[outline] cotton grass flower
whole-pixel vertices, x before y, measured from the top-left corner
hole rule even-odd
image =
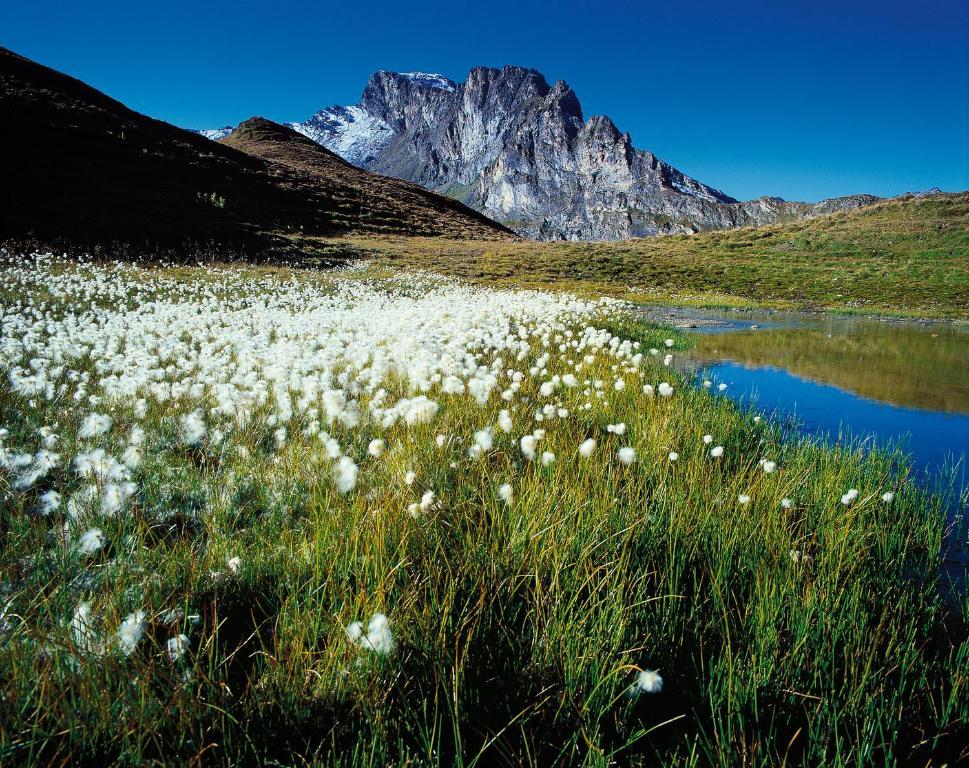
[[[369,442],[367,450],[368,455],[373,458],[379,458],[384,452],[386,447],[385,440],[379,439],[374,439]]]
[[[106,538],[103,532],[100,528],[92,528],[81,534],[74,545],[74,551],[81,556],[89,556],[94,554],[101,550],[105,544]]]
[[[134,483],[128,482],[118,483],[112,482],[105,485],[101,500],[100,509],[102,514],[108,516],[113,516],[117,515],[125,509],[129,501],[136,492],[137,487]]]
[[[789,498],[782,498],[780,504],[781,508],[786,510],[793,508],[793,501]]]
[[[437,504],[437,498],[435,492],[432,490],[427,490],[423,495],[419,504],[419,510],[425,513],[431,511]]]
[[[708,445],[712,444],[713,440],[713,439],[712,435],[708,434],[707,434],[703,436],[702,440],[704,444],[704,445]]]
[[[78,438],[83,439],[90,439],[104,434],[109,431],[112,425],[113,421],[111,417],[106,415],[94,412],[84,418],[77,433]]]
[[[70,629],[73,642],[78,651],[87,656],[100,656],[104,650],[104,643],[94,624],[90,603],[82,602],[76,608],[71,621]]]
[[[667,398],[672,396],[674,391],[672,386],[666,382],[661,382],[658,387],[658,392],[662,397]]]
[[[765,461],[762,466],[763,471],[768,474],[772,473],[776,470],[777,466],[776,462],[772,461]]]
[[[59,508],[61,504],[62,498],[61,494],[54,490],[50,490],[39,496],[38,513],[43,516],[48,516]]]
[[[335,464],[332,471],[334,482],[339,493],[346,494],[350,492],[356,485],[358,474],[358,468],[354,461],[349,457],[343,456]]]
[[[493,436],[491,428],[485,428],[474,433],[473,438],[474,445],[483,453],[491,450],[493,446]]]
[[[628,692],[632,696],[637,696],[644,693],[649,694],[656,694],[661,692],[663,688],[663,679],[657,670],[643,670],[638,673],[635,681],[631,686]]]
[[[227,567],[231,574],[236,575],[240,572],[242,563],[241,558],[237,556],[234,556],[227,559],[226,563]]]
[[[530,461],[536,459],[536,448],[537,442],[536,437],[532,434],[523,436],[520,440],[520,450],[525,458]]]
[[[514,492],[510,483],[504,483],[499,486],[498,491],[499,498],[507,505],[510,506],[514,503]]]
[[[716,446],[710,450],[710,456],[714,458],[721,458],[724,454],[724,446]]]
[[[668,461],[671,463],[678,461],[679,457],[678,453],[674,451],[670,451],[668,455]]]
[[[165,652],[171,662],[176,663],[182,659],[188,651],[190,647],[190,638],[184,634],[179,634],[166,640],[165,647]]]
[[[740,494],[738,497],[738,502],[741,506],[745,506],[749,505],[751,501],[751,497],[746,494]]]
[[[636,452],[634,448],[628,446],[619,448],[618,453],[619,462],[625,466],[630,466],[636,459]]]
[[[841,500],[841,504],[845,506],[849,506],[857,499],[859,495],[859,491],[854,488],[850,488],[847,492],[842,495]]]
[[[404,481],[406,485],[410,486],[415,482],[417,475],[414,470],[408,470],[405,475]]]
[[[550,451],[544,451],[541,456],[541,464],[546,467],[551,465],[555,461],[556,457],[555,453]]]
[[[596,447],[596,442],[593,438],[588,438],[580,444],[578,451],[583,458],[590,458]]]
[[[882,502],[887,504],[892,502],[894,498],[894,493],[889,491],[882,494],[881,498]]]
[[[126,656],[130,656],[135,650],[145,631],[145,612],[141,610],[137,610],[125,617],[118,629],[116,639],[119,650]]]
[[[513,428],[513,423],[510,414],[508,410],[501,410],[498,417],[498,425],[501,430],[506,433],[510,433]]]
[[[390,620],[384,613],[375,612],[364,635],[362,622],[356,621],[352,622],[346,629],[346,634],[349,641],[360,648],[374,653],[379,656],[387,656],[393,653],[395,649],[395,642],[390,627]]]
[[[184,444],[191,447],[196,446],[201,442],[206,433],[206,427],[201,410],[197,410],[182,417],[179,424],[179,437]]]
[[[720,383],[718,386],[718,391],[723,392],[727,390],[729,386],[725,383]]]

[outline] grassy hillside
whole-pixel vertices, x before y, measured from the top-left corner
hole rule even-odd
[[[443,241],[371,239],[349,240],[357,250],[376,255],[387,267],[418,266],[498,285],[533,287],[546,286],[621,296],[638,301],[687,304],[825,309],[879,314],[969,318],[969,192],[894,200],[809,221],[763,227],[610,243],[458,243]]]

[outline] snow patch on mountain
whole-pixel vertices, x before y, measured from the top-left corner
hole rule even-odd
[[[214,129],[204,129],[193,131],[211,140],[218,140],[227,136],[234,130],[234,126],[223,126],[225,127]]]
[[[363,167],[378,154],[395,135],[391,127],[359,106],[355,105],[349,107],[335,106],[322,110],[305,122],[291,122],[286,124],[303,135],[320,144],[355,165]]]
[[[417,84],[432,88],[446,91],[450,93],[455,91],[457,86],[452,80],[443,75],[435,73],[413,72],[407,72],[405,73],[400,73],[401,76]]]

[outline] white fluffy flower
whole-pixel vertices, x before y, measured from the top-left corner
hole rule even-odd
[[[793,506],[793,501],[789,498],[782,498],[780,504],[783,509],[791,509]]]
[[[710,456],[714,458],[718,458],[723,456],[724,452],[723,446],[716,446],[710,450]]]
[[[395,648],[394,640],[391,632],[389,618],[384,614],[377,611],[373,616],[368,626],[366,635],[364,636],[362,622],[354,621],[347,627],[346,632],[349,641],[362,649],[369,650],[380,656],[384,656],[392,654]]]
[[[556,457],[555,453],[550,451],[544,451],[541,456],[541,462],[543,466],[549,466],[555,461]]]
[[[743,506],[749,505],[751,501],[751,497],[746,494],[740,494],[738,497],[738,503]]]
[[[404,420],[409,425],[416,425],[429,423],[435,416],[438,410],[438,404],[424,396],[420,396],[411,400],[404,415]]]
[[[197,410],[181,417],[180,422],[179,437],[184,444],[190,446],[198,445],[202,440],[206,433],[206,427],[201,410]]]
[[[852,488],[842,495],[841,499],[841,503],[846,506],[850,505],[857,499],[859,495],[859,490]]]
[[[419,504],[419,510],[425,513],[433,509],[436,503],[436,493],[432,490],[427,490],[423,495]]]
[[[182,659],[190,647],[190,639],[185,634],[179,634],[173,637],[168,638],[165,645],[166,653],[171,661],[174,663]]]
[[[772,461],[765,461],[762,466],[764,472],[768,474],[772,473],[776,470],[777,466],[776,462]]]
[[[514,498],[514,493],[511,484],[507,483],[504,483],[498,487],[498,496],[508,505],[512,505]]]
[[[504,433],[510,433],[513,428],[513,423],[510,414],[508,410],[501,410],[498,417],[498,426]]]
[[[234,575],[238,574],[241,568],[241,558],[237,556],[234,556],[227,559],[226,564],[229,571]]]
[[[628,466],[634,462],[636,458],[636,451],[631,447],[621,447],[618,451],[618,456],[619,460],[623,465]]]
[[[104,547],[106,539],[100,528],[92,528],[80,535],[74,546],[75,551],[79,554],[85,556],[94,554]]]
[[[405,484],[409,486],[413,484],[416,479],[417,475],[414,470],[408,470],[405,475]]]
[[[678,461],[679,457],[678,453],[674,451],[671,451],[668,456],[669,463],[670,462],[674,462]]]
[[[532,434],[523,436],[520,440],[520,450],[527,460],[534,460],[536,457],[536,448],[537,442],[536,437]]]
[[[344,456],[337,461],[332,470],[334,481],[338,491],[342,494],[347,494],[355,487],[358,474],[358,467],[350,457]]]
[[[134,483],[128,482],[117,483],[115,482],[109,482],[104,488],[102,495],[100,508],[102,514],[109,516],[116,515],[123,511],[129,501],[136,491],[137,487]]]
[[[369,456],[375,458],[379,458],[384,452],[386,445],[384,440],[380,439],[374,439],[369,442],[367,450]]]
[[[40,496],[38,510],[41,515],[46,516],[57,510],[60,506],[62,499],[61,494],[54,490],[49,490]]]
[[[125,656],[129,656],[133,653],[144,634],[145,628],[145,614],[143,610],[138,610],[131,613],[124,619],[119,627],[117,634],[117,642],[119,649]]]
[[[658,390],[659,394],[663,397],[668,397],[672,396],[673,392],[673,388],[670,384],[666,382],[659,383]]]
[[[644,670],[639,672],[635,681],[629,691],[631,695],[638,695],[642,693],[655,694],[661,692],[663,688],[663,679],[657,671],[653,670]]]
[[[580,455],[585,458],[589,458],[593,453],[596,447],[596,440],[589,438],[581,443],[578,450]]]
[[[104,650],[104,643],[93,622],[90,603],[82,602],[77,607],[71,620],[71,635],[75,646],[83,654],[93,656],[101,655]]]
[[[894,498],[894,493],[889,491],[882,494],[881,499],[884,503],[891,503]]]
[[[82,422],[78,431],[77,436],[82,439],[89,439],[103,434],[109,431],[112,425],[113,421],[111,417],[106,415],[94,412],[85,417]]]

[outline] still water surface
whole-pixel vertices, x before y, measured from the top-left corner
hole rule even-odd
[[[930,485],[944,472],[955,470],[957,486],[967,489],[966,457],[969,452],[969,328],[945,324],[894,323],[866,319],[777,312],[744,313],[681,309],[662,309],[647,312],[662,321],[698,332],[696,347],[679,362],[698,379],[728,384],[727,395],[791,424],[802,433],[833,440],[848,436],[882,446],[900,445],[910,456],[916,478]]]

